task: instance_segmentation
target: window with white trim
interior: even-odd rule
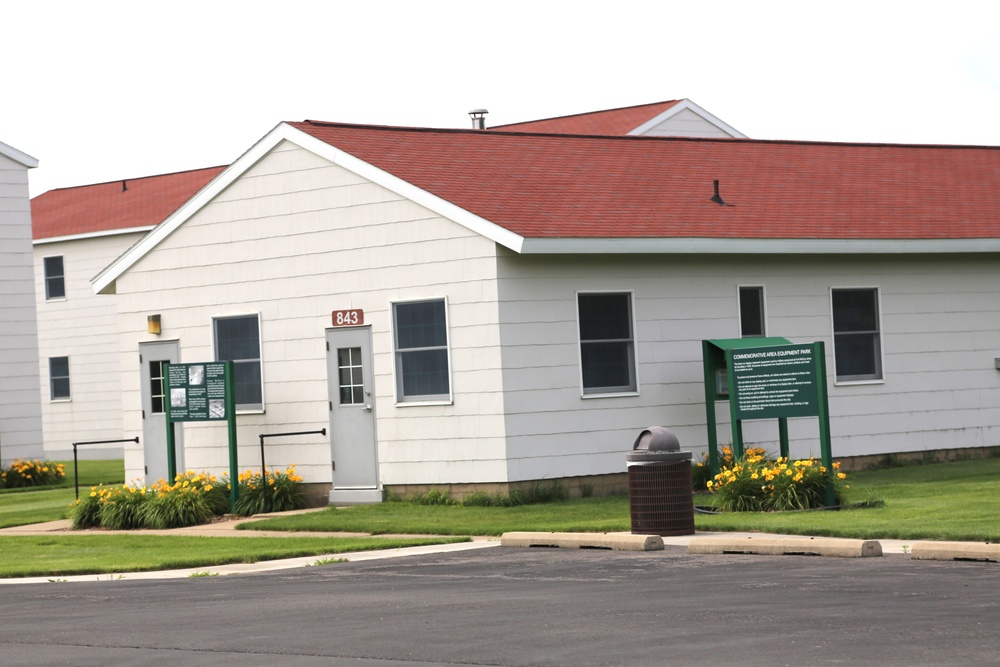
[[[213,318],[215,356],[217,361],[233,361],[233,388],[237,410],[246,411],[259,411],[264,409],[262,378],[262,367],[259,314]]]
[[[43,258],[43,266],[46,300],[62,299],[66,297],[65,288],[65,281],[63,256],[51,256]]]
[[[766,336],[764,286],[740,286],[738,290],[739,294],[739,309],[741,337],[761,337]]]
[[[837,382],[881,380],[883,376],[880,324],[879,288],[833,288],[831,292],[835,366]]]
[[[444,401],[450,400],[449,348],[446,306],[444,299],[392,303],[397,402]]]
[[[582,384],[584,394],[600,394],[633,392],[637,390],[631,292],[619,293],[577,293]]]
[[[71,398],[70,383],[70,374],[68,357],[49,357],[49,364],[50,390],[50,400],[67,400]]]

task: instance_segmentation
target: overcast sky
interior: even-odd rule
[[[231,163],[280,121],[307,119],[408,126],[469,128],[468,109],[486,107],[488,126],[687,97],[753,139],[1000,145],[1000,4],[992,0],[739,1],[548,0],[481,2],[477,0],[219,1],[4,0],[1,10],[0,140],[40,160],[40,167],[30,172],[31,196],[52,189]]]

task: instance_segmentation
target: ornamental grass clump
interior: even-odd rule
[[[726,511],[775,511],[804,510],[824,507],[828,482],[833,483],[835,504],[841,504],[843,493],[848,487],[844,482],[846,475],[839,471],[840,463],[833,463],[833,470],[829,470],[814,458],[792,461],[784,457],[773,460],[768,459],[761,453],[748,453],[707,482],[707,488],[718,498],[714,506]]]
[[[122,486],[103,490],[100,495],[98,517],[100,526],[110,530],[129,530],[143,528],[146,522],[145,513],[148,506],[148,490],[144,487]]]
[[[7,488],[20,488],[60,484],[65,480],[65,465],[35,460],[17,459],[0,472],[0,486]]]
[[[250,516],[255,514],[293,510],[305,507],[305,496],[301,487],[302,477],[297,476],[294,464],[283,471],[275,469],[266,471],[266,488],[261,473],[249,470],[240,474],[238,478],[238,500],[232,512],[239,516]]]

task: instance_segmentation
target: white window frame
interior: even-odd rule
[[[66,264],[64,255],[50,255],[42,258],[42,267],[45,301],[61,301],[66,300],[67,289],[66,278]],[[62,274],[58,276],[49,276],[47,259],[48,260],[57,258],[61,261]],[[57,278],[62,281],[62,295],[56,296],[50,296],[50,281]]]
[[[627,396],[639,395],[638,353],[638,346],[636,338],[636,314],[634,290],[620,290],[609,289],[605,290],[577,290],[574,299],[574,307],[576,315],[576,325],[580,396],[585,399]],[[629,343],[629,364],[630,386],[612,387],[599,387],[589,388],[585,386],[584,378],[583,341],[581,333],[580,297],[592,295],[628,295],[630,336]]]
[[[67,402],[72,400],[72,386],[70,366],[70,360],[69,356],[62,355],[48,358],[48,370],[50,397],[50,402]],[[66,376],[54,376],[52,370],[52,362],[57,359],[66,359]],[[67,386],[67,394],[64,396],[55,396],[54,387],[54,383],[57,378],[66,380]]]
[[[834,362],[833,368],[835,381],[835,385],[859,385],[884,384],[885,378],[883,321],[882,312],[882,296],[880,286],[862,285],[860,286],[831,286],[829,292],[829,299],[831,334]],[[833,298],[835,293],[839,291],[874,291],[876,299],[876,308],[877,328],[875,332],[877,336],[878,348],[876,361],[878,365],[877,370],[878,377],[850,376],[840,376],[837,365],[837,332],[835,326]]]
[[[764,285],[758,284],[746,284],[744,285],[737,285],[737,298],[738,326],[741,338],[754,337],[767,337],[767,331],[766,289]],[[760,296],[760,311],[762,334],[747,336],[743,330],[743,303],[741,294],[743,289],[758,289]]]
[[[217,322],[221,320],[229,320],[256,317],[258,333],[258,356],[255,360],[259,366],[261,403],[255,404],[236,404],[236,414],[261,414],[266,411],[265,378],[263,358],[262,327],[262,320],[260,312],[242,313],[212,316],[212,340],[214,357],[216,361],[226,361],[220,357]],[[234,360],[234,370],[241,362],[245,363],[253,360],[249,359]]]
[[[432,405],[447,405],[453,403],[454,395],[450,333],[449,303],[446,296],[431,296],[430,297],[394,300],[389,304],[393,373],[395,388],[395,405],[401,407]],[[408,352],[417,351],[425,348],[410,348],[403,350],[398,348],[397,306],[409,304],[429,302],[442,302],[444,311],[445,345],[444,345],[447,368],[448,394],[441,394],[405,396],[403,388],[403,376],[401,356]],[[436,347],[426,349],[440,349],[440,345]]]

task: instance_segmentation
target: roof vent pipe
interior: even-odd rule
[[[472,128],[478,130],[485,130],[485,118],[488,113],[488,109],[474,109],[468,112],[472,122]]]
[[[714,180],[714,195],[709,200],[713,202],[722,206],[729,206],[729,204],[724,201],[720,195],[719,180]]]

